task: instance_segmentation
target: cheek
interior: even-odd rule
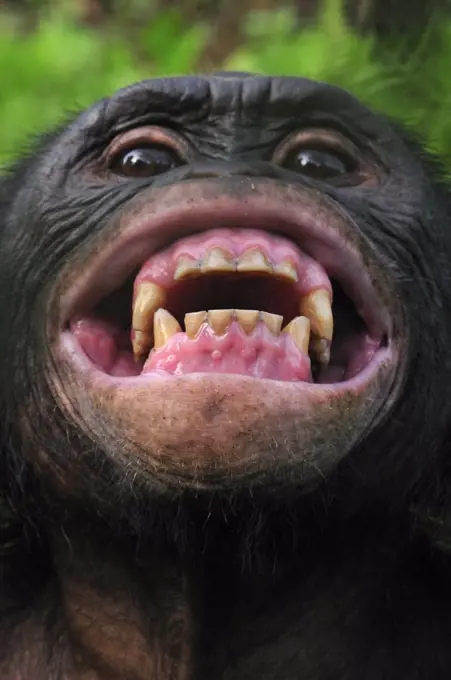
[[[176,378],[157,382],[154,387],[101,388],[98,383],[94,389],[68,373],[65,380],[55,387],[58,399],[66,414],[94,445],[128,471],[133,470],[142,480],[179,490],[185,486],[200,488],[249,486],[287,478],[287,471],[296,472],[292,482],[305,485],[321,477],[337,464],[364,434],[385,400],[389,381],[376,381],[364,394],[350,391],[338,398],[325,389],[315,400],[296,385],[272,384],[270,390],[267,383],[228,376],[219,380],[204,376],[197,379]]]

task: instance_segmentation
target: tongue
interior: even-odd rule
[[[246,375],[251,377],[290,381],[311,381],[309,356],[299,350],[289,335],[285,334],[276,337],[269,332],[263,324],[259,324],[251,335],[246,335],[236,324],[232,324],[224,335],[218,336],[206,324],[195,339],[189,339],[185,332],[173,335],[162,349],[152,351],[144,366],[143,373],[149,373],[153,371],[162,371],[176,375],[191,373],[222,373]]]
[[[86,317],[71,323],[71,330],[83,350],[92,362],[105,373],[118,377],[123,377],[139,375],[141,368],[134,360],[133,355],[129,348],[128,333],[120,331],[108,322],[94,318]]]

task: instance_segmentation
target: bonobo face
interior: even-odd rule
[[[420,165],[386,123],[339,89],[301,79],[215,76],[153,80],[134,85],[97,104],[45,143],[42,152],[22,176],[23,186],[14,196],[1,247],[7,253],[3,281],[12,328],[21,318],[32,339],[25,344],[16,332],[10,386],[17,399],[16,419],[26,426],[20,442],[39,469],[52,469],[62,481],[70,472],[70,492],[89,483],[99,491],[104,469],[116,470],[133,482],[161,489],[303,485],[323,477],[353,450],[362,454],[371,436],[386,450],[395,449],[401,433],[381,429],[389,415],[401,417],[406,391],[407,366],[416,365],[417,376],[438,353],[432,340],[426,350],[412,324],[433,322],[441,275],[420,293],[426,274],[418,254],[427,248],[443,255],[450,251],[446,234],[424,202],[432,191]]]

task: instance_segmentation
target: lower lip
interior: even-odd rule
[[[233,380],[237,382],[243,382],[262,383],[266,389],[276,386],[291,387],[318,396],[332,392],[345,394],[354,391],[363,391],[370,381],[375,379],[380,371],[396,362],[396,351],[390,341],[386,347],[381,347],[370,362],[359,374],[348,380],[336,383],[322,384],[300,381],[295,382],[258,378],[232,373],[190,373],[176,376],[164,371],[155,371],[136,376],[120,377],[112,376],[98,369],[89,359],[74,336],[70,331],[65,331],[61,333],[60,347],[63,358],[69,360],[69,364],[90,381],[104,388],[144,387],[144,385],[178,380],[190,381],[204,379],[220,382]]]

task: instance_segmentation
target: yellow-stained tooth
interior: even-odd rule
[[[224,334],[228,327],[232,321],[233,317],[233,309],[221,309],[219,310],[210,310],[208,313],[208,321],[209,325],[215,333],[215,334],[220,335]]]
[[[181,327],[177,320],[166,310],[159,308],[154,315],[154,349],[158,349],[164,346],[171,337],[178,332],[182,331]]]
[[[284,333],[289,333],[299,350],[306,354],[308,353],[310,338],[310,323],[309,319],[303,316],[298,316],[291,321],[283,330]]]
[[[151,333],[135,330],[133,339],[132,343],[133,353],[136,360],[139,360],[139,358],[148,354],[151,348],[152,344],[152,335]]]
[[[237,269],[238,272],[257,272],[270,273],[274,270],[263,252],[259,249],[255,248],[244,253],[238,260]]]
[[[154,312],[164,304],[166,296],[165,291],[159,286],[150,282],[142,282],[138,287],[133,306],[132,323],[134,334],[132,346],[135,359],[149,353],[152,343],[152,333]]]
[[[236,271],[236,267],[230,254],[220,248],[212,248],[206,255],[206,256],[202,262],[201,269],[202,273],[223,272],[232,272]]]
[[[250,334],[255,328],[257,324],[259,317],[259,310],[235,310],[234,315],[243,331],[247,334]]]
[[[298,280],[297,272],[295,266],[291,262],[287,261],[283,261],[274,267],[274,272],[280,277],[288,280],[293,282],[297,282]]]
[[[275,335],[279,335],[283,321],[283,317],[278,315],[265,312],[260,312],[260,317],[263,322],[270,331],[272,333]]]
[[[311,323],[311,331],[320,338],[331,341],[333,334],[333,319],[330,294],[326,289],[316,289],[301,299],[300,306],[301,315],[309,318]]]
[[[201,271],[200,263],[196,260],[187,256],[181,256],[178,260],[176,268],[174,274],[174,280],[179,280],[190,277],[200,275]]]
[[[133,307],[132,324],[133,329],[147,332],[152,328],[153,313],[164,304],[166,296],[165,291],[159,286],[150,282],[142,282],[139,286],[135,298]]]
[[[187,313],[184,318],[185,328],[187,334],[190,339],[194,339],[197,335],[202,325],[207,322],[207,311],[198,311],[200,312]]]

